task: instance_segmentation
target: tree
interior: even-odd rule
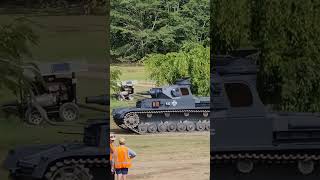
[[[112,91],[113,92],[118,92],[120,88],[118,84],[120,81],[120,77],[122,74],[122,72],[118,69],[111,69],[110,78],[110,88]]]
[[[250,46],[249,39],[249,21],[250,23],[248,4],[249,0],[211,0],[211,18],[212,16],[211,23],[211,30],[210,34],[211,38],[211,45],[212,51],[211,49],[212,54],[226,54],[235,49],[246,46]]]
[[[210,59],[210,54],[209,49],[200,44],[190,43],[186,43],[179,52],[173,52],[165,54],[151,54],[147,56],[142,60],[145,65],[151,79],[155,80],[158,85],[168,84],[172,84],[178,79],[186,77],[190,77],[192,85],[192,90],[194,94],[204,96],[209,96],[210,92],[209,83],[210,85],[210,65],[209,67]]]
[[[261,50],[259,82],[259,89],[265,102],[270,103],[276,103],[278,109],[288,111],[320,111],[320,75],[319,73],[320,63],[320,5],[319,1],[305,0],[288,1],[284,0],[276,1],[270,0],[263,2],[260,0],[255,0],[257,6],[259,3],[259,11],[264,13],[257,14],[253,14],[256,22],[260,22],[260,28],[253,29],[255,36],[252,38],[255,42],[256,46]]]
[[[111,2],[111,33],[112,55],[117,59],[121,61],[136,61],[151,53],[160,53],[164,54],[170,52],[174,52],[179,51],[185,41],[191,41],[201,43],[208,45],[209,41],[208,35],[209,29],[209,0],[124,0],[115,0]]]
[[[34,64],[23,61],[26,56],[32,57],[29,48],[30,44],[36,45],[38,38],[30,27],[30,22],[23,18],[20,18],[15,20],[11,23],[0,26],[0,89],[6,88],[10,90],[15,94],[18,94],[18,89],[22,87],[27,88],[31,86],[30,79],[23,74],[23,72],[26,68],[37,74],[38,74],[37,68]]]

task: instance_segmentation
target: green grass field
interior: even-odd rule
[[[150,78],[149,80],[148,75],[143,65],[139,65],[125,64],[112,64],[111,67],[111,69],[119,69],[122,73],[122,75],[120,77],[121,80],[135,80],[144,82],[146,81],[150,81]]]
[[[57,61],[55,62],[64,61],[85,61],[89,63],[98,63],[107,62],[104,50],[106,46],[105,34],[106,28],[104,16],[32,16],[30,15],[26,17],[34,22],[33,28],[35,32],[39,37],[39,44],[32,48],[33,58],[37,61]],[[16,17],[21,17],[17,15],[0,15],[0,24],[4,24],[11,21]]]

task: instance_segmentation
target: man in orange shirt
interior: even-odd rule
[[[125,140],[124,138],[120,138],[119,141],[119,146],[115,148],[114,154],[113,158],[114,157],[115,170],[117,175],[117,180],[126,180],[127,175],[128,173],[128,169],[131,168],[132,164],[131,165],[131,160],[136,157],[136,153],[127,147],[125,145]]]
[[[114,133],[110,133],[110,155],[111,171],[113,175],[114,173],[114,157],[113,159],[115,148],[114,142],[116,139],[115,135]]]

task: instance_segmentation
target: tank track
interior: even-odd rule
[[[316,165],[320,165],[320,153],[263,153],[223,153],[219,154],[211,155],[211,164],[215,165],[232,164],[236,165],[237,169],[242,173],[248,173],[254,170],[254,164],[296,164],[298,169],[301,174],[306,175],[311,174],[314,170]]]
[[[101,168],[102,166],[105,170],[108,165],[109,167],[109,160],[108,160],[105,158],[71,158],[69,159],[65,159],[55,162],[55,164],[50,166],[47,170],[44,176],[44,179],[49,180],[56,180],[51,176],[60,168],[70,166],[76,166],[81,167],[84,172],[88,175],[86,180],[91,180],[96,179],[93,175],[93,171],[97,168]]]
[[[125,114],[124,119],[120,120],[115,120],[117,125],[121,128],[131,131],[138,134],[152,134],[156,133],[175,132],[191,132],[196,130],[199,131],[210,131],[210,110],[167,110],[163,111],[162,109],[158,111],[135,111],[129,112]],[[150,116],[156,115],[159,114],[163,114],[166,119],[157,124],[155,121],[145,122],[141,123],[139,115],[143,115]],[[178,115],[176,114],[182,114],[180,118],[184,117],[184,120],[170,120],[170,114]],[[189,119],[190,115],[195,115],[200,113],[202,116],[199,120]],[[165,116],[169,113],[169,117]],[[172,127],[176,125],[176,128]],[[170,125],[170,130],[168,129]],[[170,124],[174,123],[175,125]]]

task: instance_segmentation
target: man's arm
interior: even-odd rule
[[[131,159],[136,157],[136,154],[133,150],[129,149],[128,152],[129,156]]]

